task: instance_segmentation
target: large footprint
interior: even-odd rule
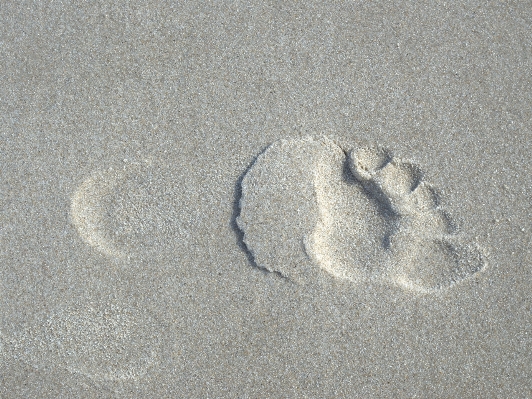
[[[329,139],[307,137],[302,139],[282,140],[271,145],[257,160],[244,177],[242,184],[241,212],[237,222],[244,234],[244,241],[258,266],[283,275],[297,282],[310,284],[321,269],[337,278],[359,283],[371,279],[386,281],[417,292],[433,292],[447,288],[483,269],[485,262],[477,247],[465,244],[465,240],[456,233],[456,228],[450,218],[440,207],[438,196],[433,188],[422,181],[422,172],[418,166],[395,158],[386,150],[371,148],[345,151]]]

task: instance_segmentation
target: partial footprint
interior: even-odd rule
[[[406,288],[424,292],[428,292],[446,288],[470,276],[484,268],[485,261],[479,248],[471,244],[466,244],[464,239],[457,234],[457,227],[448,214],[441,208],[439,196],[434,188],[424,182],[421,170],[417,165],[395,158],[386,150],[375,148],[364,148],[349,151],[349,167],[353,174],[371,196],[377,200],[395,218],[395,230],[390,234],[388,247],[392,256],[392,264],[388,271],[388,278]]]
[[[179,202],[183,195],[180,185],[176,181],[171,169],[163,165],[151,162],[127,164],[97,172],[83,182],[72,197],[71,206],[71,218],[81,237],[87,243],[110,257],[119,258],[140,255],[156,256],[172,250],[174,246],[187,232],[180,220],[181,207]]]
[[[256,161],[242,181],[241,212],[237,222],[244,235],[244,241],[258,266],[283,275],[297,282],[307,283],[317,276],[319,268],[336,277],[356,282],[372,279],[387,281],[418,292],[430,292],[444,289],[480,271],[486,263],[477,247],[465,244],[463,239],[456,234],[456,226],[441,208],[437,191],[423,181],[422,171],[417,165],[394,158],[390,152],[383,149],[364,148],[347,152],[328,139],[307,137],[302,139],[282,140],[271,145]]]
[[[112,304],[89,304],[62,309],[58,309],[43,319],[38,326],[29,326],[6,339],[5,348],[11,351],[13,356],[37,367],[49,364],[57,365],[75,373],[80,373],[94,380],[108,381],[138,379],[145,375],[156,362],[161,354],[165,334],[164,327],[148,313],[136,309],[120,307]]]

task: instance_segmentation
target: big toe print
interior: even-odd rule
[[[479,248],[460,235],[450,216],[442,209],[437,191],[424,181],[421,167],[394,157],[391,152],[381,148],[360,148],[346,151],[327,138],[306,137],[302,139],[282,140],[271,145],[256,161],[242,180],[241,212],[237,222],[244,235],[244,241],[258,266],[273,272],[277,272],[296,282],[311,283],[321,269],[335,277],[358,283],[373,279],[398,285],[407,290],[425,293],[446,289],[482,270],[485,266],[485,260]]]

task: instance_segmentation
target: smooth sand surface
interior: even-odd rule
[[[118,2],[3,1],[0,10],[0,398],[414,398],[532,398],[532,2],[459,2],[440,4],[413,2]]]

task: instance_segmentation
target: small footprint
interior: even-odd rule
[[[171,169],[164,165],[150,161],[139,163],[125,163],[116,167],[96,172],[81,184],[72,197],[70,210],[72,221],[83,241],[109,257],[119,259],[134,256],[146,256],[155,257],[172,252],[176,244],[181,241],[188,231],[182,220],[181,203],[185,194]]]
[[[242,181],[241,213],[236,222],[244,234],[244,242],[258,266],[279,273],[296,282],[309,283],[323,270],[336,277],[358,283],[372,279],[398,285],[407,290],[424,293],[435,292],[448,288],[482,270],[486,263],[481,250],[459,234],[457,226],[441,206],[440,197],[435,189],[423,180],[423,172],[418,165],[394,157],[391,152],[380,148],[364,148],[345,150],[327,138],[306,137],[302,139],[284,140],[273,143],[255,162]]]
[[[7,350],[11,351],[13,356],[21,359],[36,367],[52,364],[58,365],[74,373],[80,373],[94,380],[101,381],[135,380],[145,376],[160,358],[165,338],[165,329],[152,315],[138,309],[106,303],[88,303],[56,310],[41,319],[37,324],[20,329],[7,338],[5,345]]]

